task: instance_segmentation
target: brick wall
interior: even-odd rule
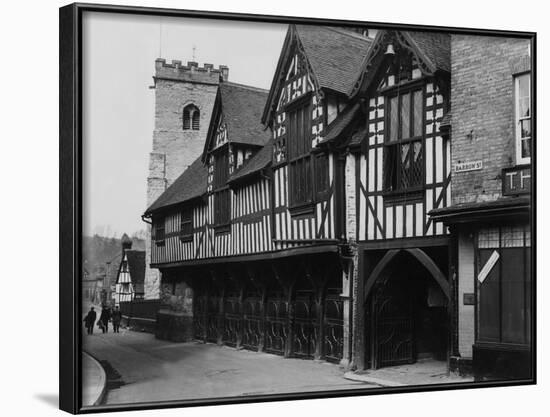
[[[147,181],[147,207],[151,205],[196,158],[202,153],[207,134],[214,103],[220,79],[228,80],[228,68],[221,65],[218,70],[209,64],[199,67],[197,63],[189,62],[185,66],[179,61],[173,61],[170,65],[160,58],[156,62],[155,99],[155,126],[153,134],[152,152],[150,153],[149,174]],[[148,226],[146,244],[146,271],[144,287],[146,299],[155,299],[160,297],[160,272],[156,269],[152,269],[148,267],[151,257],[151,230]],[[183,130],[182,122],[183,108],[192,103],[200,109],[200,130]]]
[[[493,201],[501,196],[501,169],[515,165],[515,148],[513,74],[524,71],[528,68],[529,41],[520,39],[462,35],[453,35],[451,43],[451,100],[452,122],[452,164],[479,160],[483,161],[483,170],[460,173],[453,173],[452,181],[453,189],[453,204],[469,202]]]

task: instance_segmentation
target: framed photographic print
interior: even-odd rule
[[[535,322],[536,166],[535,33],[145,8],[71,4],[60,9],[60,185],[60,409],[75,413],[529,384],[535,383]]]

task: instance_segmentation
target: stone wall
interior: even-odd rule
[[[228,79],[228,68],[222,65],[217,70],[209,63],[200,68],[196,62],[189,62],[184,67],[179,60],[168,64],[162,59],[157,59],[155,78],[155,125],[153,135],[152,151],[149,160],[149,175],[147,181],[147,207],[149,207],[202,152],[204,146],[219,82]],[[160,271],[149,268],[151,256],[151,229],[147,227],[146,252],[145,299],[156,299],[160,297]],[[183,130],[183,108],[189,104],[194,104],[200,110],[200,121],[199,130]]]
[[[451,66],[452,164],[483,160],[483,169],[479,170],[452,174],[453,204],[490,201],[501,197],[501,169],[515,165],[514,75],[529,70],[529,41],[523,39],[503,38],[484,36],[453,35],[451,42]]]

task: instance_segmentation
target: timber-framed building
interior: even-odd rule
[[[162,271],[161,307],[157,323],[157,336],[177,340],[195,339],[292,357],[324,359],[355,369],[376,368],[434,358],[462,371],[472,365],[472,350],[458,349],[459,324],[475,327],[473,322],[461,320],[462,301],[458,296],[459,289],[456,230],[448,214],[458,197],[452,188],[453,166],[465,162],[452,156],[451,128],[457,117],[453,110],[457,68],[460,51],[453,34],[290,25],[269,92],[221,80],[219,84],[202,153],[144,213],[152,221],[151,266]]]

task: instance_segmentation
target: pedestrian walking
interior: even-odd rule
[[[89,311],[84,319],[85,326],[87,330],[87,334],[93,334],[93,328],[96,318],[96,312],[94,311],[94,307],[91,307],[90,311]]]
[[[111,318],[113,326],[113,330],[115,333],[119,333],[120,321],[121,323],[122,315],[118,305],[117,307],[116,305],[115,309],[112,314]]]
[[[111,317],[110,310],[105,306],[104,306],[101,313],[98,324],[102,330],[103,334],[108,332],[108,323]]]

